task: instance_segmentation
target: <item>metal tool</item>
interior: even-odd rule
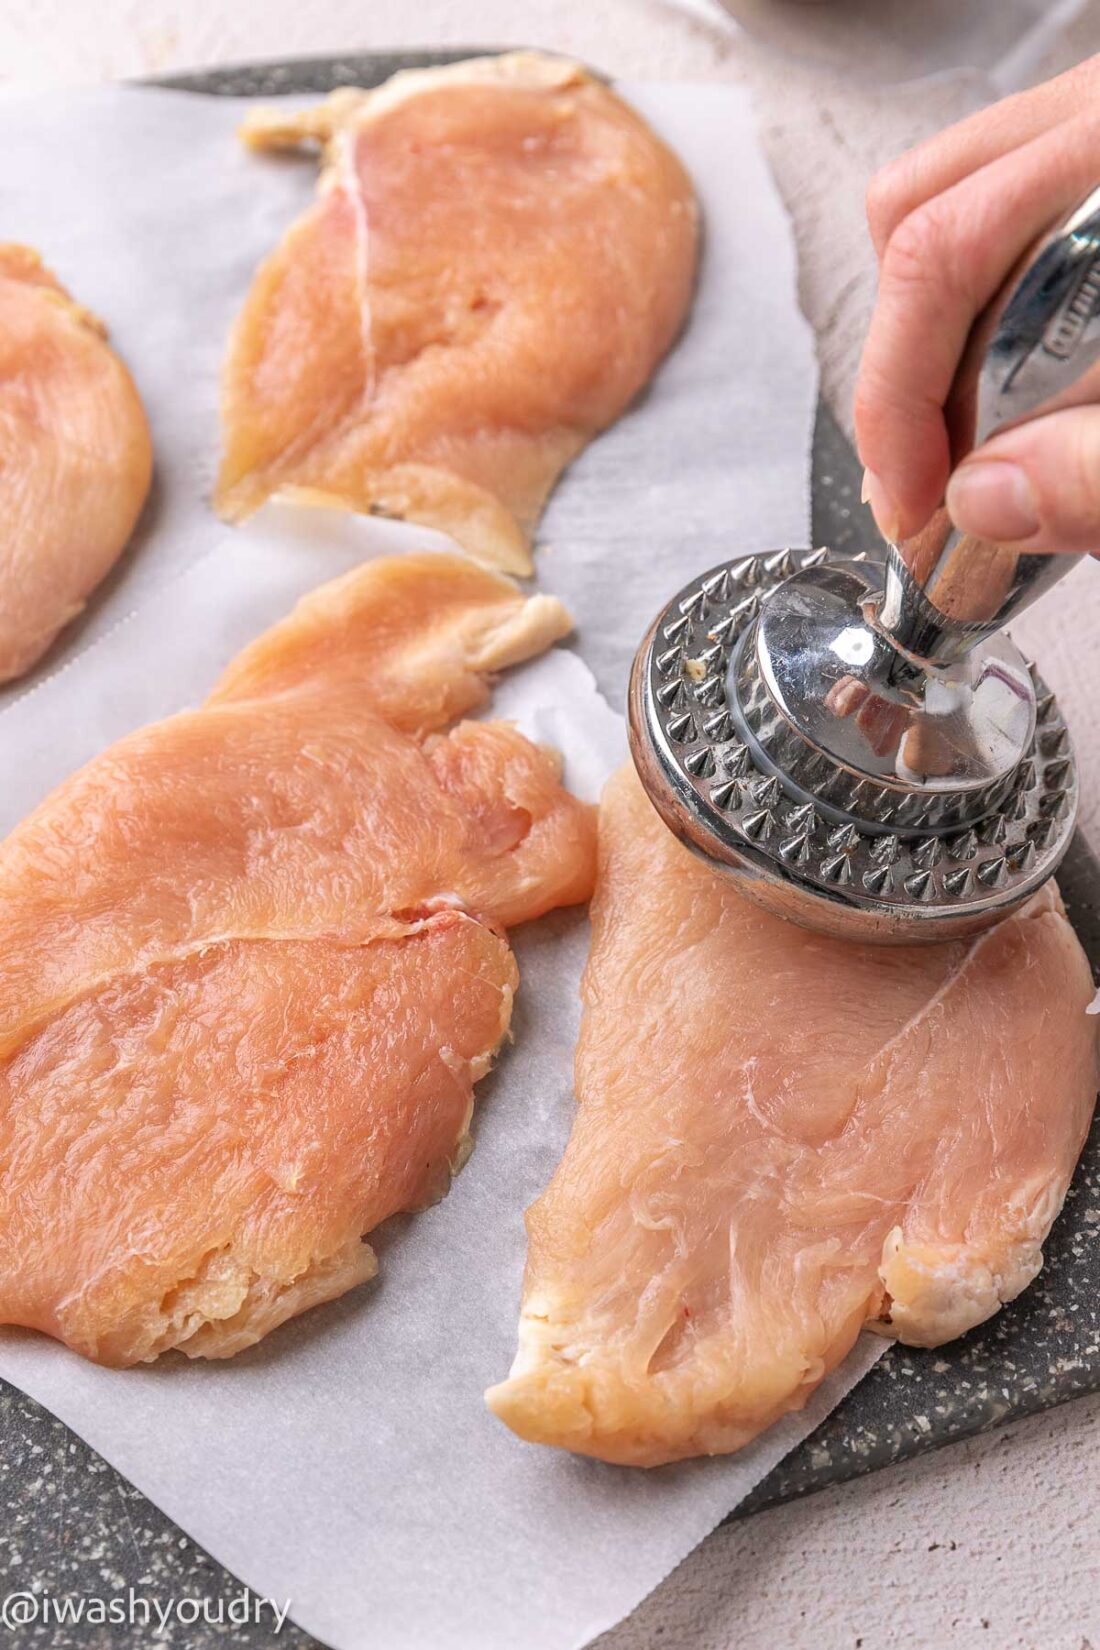
[[[691,847],[740,878],[744,893],[794,921],[838,935],[900,944],[975,933],[1026,900],[1057,868],[1073,832],[1078,797],[1074,755],[1056,700],[1001,629],[1081,558],[1022,554],[959,534],[942,509],[915,539],[888,546],[883,563],[835,558],[827,548],[736,557],[688,584],[657,617],[636,656],[630,688],[630,745],[644,786],[666,823]],[[1100,187],[1028,253],[974,327],[946,407],[955,463],[997,431],[1065,406],[1100,399]]]

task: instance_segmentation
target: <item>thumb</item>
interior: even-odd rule
[[[1100,405],[1062,410],[991,439],[957,467],[948,484],[945,503],[955,527],[971,535],[1030,552],[1100,552]]]

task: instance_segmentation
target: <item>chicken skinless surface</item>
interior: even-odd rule
[[[33,249],[15,244],[0,245],[0,683],[21,676],[38,661],[117,560],[131,536],[149,490],[152,473],[152,446],[144,409],[130,373],[108,345],[103,324],[73,300]]]
[[[678,333],[691,299],[696,264],[697,210],[690,182],[676,157],[613,91],[571,63],[531,52],[402,73],[377,91],[343,90],[304,114],[259,110],[245,124],[243,136],[257,150],[320,143],[324,166],[317,199],[260,268],[231,337],[224,376],[225,450],[214,503],[231,520],[247,515],[275,492],[413,521],[446,531],[476,559],[517,574],[531,571],[530,538],[558,474],[643,388]]]
[[[517,975],[504,927],[589,897],[595,869],[595,812],[561,789],[558,759],[503,723],[452,721],[487,702],[487,673],[539,653],[570,627],[564,609],[458,557],[415,554],[368,564],[316,592],[233,662],[205,705],[127,736],[62,784],[0,847],[0,1321],[42,1330],[101,1363],[128,1365],[176,1347],[193,1356],[228,1357],[311,1304],[335,1297],[375,1272],[374,1253],[361,1237],[389,1215],[422,1207],[442,1195],[466,1152],[473,1090],[507,1032]]]
[[[488,1392],[490,1408],[523,1438],[642,1467],[741,1447],[786,1412],[799,1408],[870,1323],[912,1345],[937,1346],[986,1319],[1034,1278],[1091,1120],[1099,1072],[1090,969],[1051,882],[1019,912],[971,941],[893,949],[819,937],[763,911],[681,846],[658,819],[631,769],[609,782],[600,809],[600,859],[576,1073],[578,1107],[571,1139],[550,1187],[528,1213],[529,1248],[517,1356],[509,1379]]]

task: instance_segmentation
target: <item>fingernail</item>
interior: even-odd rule
[[[888,541],[897,541],[900,523],[897,508],[880,478],[871,469],[865,469],[861,493],[861,502],[869,505],[880,532]]]
[[[1008,461],[986,460],[962,464],[949,481],[946,497],[948,511],[957,529],[975,536],[999,542],[1013,542],[1030,538],[1040,530],[1037,501],[1028,474],[1019,466]]]

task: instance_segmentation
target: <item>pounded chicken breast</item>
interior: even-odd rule
[[[105,326],[73,300],[30,247],[0,244],[0,683],[22,675],[38,661],[116,561],[129,540],[149,490],[152,471],[151,439],[142,403],[129,372],[107,343]]]
[[[594,813],[560,788],[558,759],[503,723],[452,721],[488,699],[487,673],[541,651],[570,623],[557,601],[523,598],[509,582],[458,557],[415,555],[372,563],[319,590],[235,660],[205,706],[141,730],[110,748],[55,791],[0,847],[0,1321],[42,1330],[101,1363],[128,1365],[177,1346],[191,1356],[228,1357],[289,1317],[373,1275],[375,1256],[362,1237],[385,1218],[439,1198],[466,1153],[473,1090],[507,1031],[517,978],[504,927],[589,896],[594,873]]]
[[[760,909],[681,846],[661,823],[630,769],[610,782],[600,809],[600,862],[576,1072],[578,1111],[566,1154],[549,1188],[528,1214],[530,1244],[516,1360],[510,1378],[487,1394],[490,1407],[523,1438],[643,1467],[694,1455],[734,1451],[807,1398],[870,1322],[911,1344],[938,1345],[986,1319],[1034,1278],[1090,1123],[1097,1086],[1096,1021],[1084,1014],[1093,994],[1089,966],[1050,883],[1018,913],[971,941],[899,948],[854,944],[811,934]]]
[[[344,89],[306,114],[256,113],[243,132],[257,149],[320,143],[324,165],[318,199],[259,270],[231,338],[224,379],[225,453],[214,502],[230,519],[246,515],[277,490],[426,524],[447,531],[474,557],[517,574],[530,571],[529,539],[560,470],[641,391],[681,327],[694,283],[698,217],[691,185],[677,159],[624,102],[574,64],[536,54],[520,53],[399,75],[375,92]]]

